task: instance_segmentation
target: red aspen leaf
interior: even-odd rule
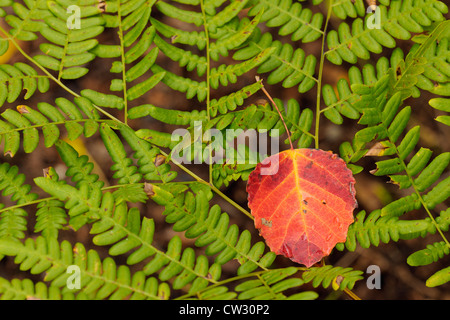
[[[249,177],[247,187],[249,207],[254,218],[255,225],[271,250],[275,253],[284,255],[293,261],[309,267],[329,254],[338,242],[345,242],[349,226],[353,221],[353,211],[357,206],[354,187],[355,181],[351,172],[346,166],[345,162],[334,153],[316,149],[291,149],[271,156],[258,164]]]

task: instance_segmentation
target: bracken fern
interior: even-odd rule
[[[0,66],[0,132],[4,157],[0,169],[0,188],[5,203],[0,204],[0,259],[13,259],[19,270],[42,276],[37,283],[29,279],[0,278],[1,299],[316,299],[319,293],[310,290],[320,286],[344,291],[356,298],[351,291],[364,274],[357,269],[322,264],[308,269],[288,262],[276,263],[276,257],[254,231],[236,223],[216,200],[221,198],[246,219],[253,219],[248,211],[225,194],[223,187],[247,178],[257,164],[209,163],[205,179],[173,159],[176,142],[168,128],[186,128],[195,136],[196,130],[216,129],[224,134],[228,129],[252,129],[279,137],[288,131],[297,148],[320,148],[320,122],[325,120],[339,126],[348,121],[356,128],[352,139],[335,147],[355,176],[365,170],[363,157],[381,157],[371,175],[385,177],[404,191],[400,197],[371,212],[357,211],[345,242],[336,247],[341,251],[439,234],[439,240],[410,255],[406,262],[413,267],[431,264],[449,255],[450,210],[444,205],[450,195],[449,152],[427,148],[419,124],[413,126],[411,118],[418,106],[404,106],[427,92],[435,96],[420,108],[440,111],[434,120],[444,126],[450,125],[450,37],[447,6],[438,0],[382,0],[374,13],[369,13],[363,0],[323,1],[261,0],[181,0],[171,1],[137,0],[106,1],[90,0],[26,0],[19,2],[0,0],[0,57],[15,49],[24,62],[9,63],[5,58]],[[26,177],[13,162],[17,154],[38,152],[43,148],[55,148],[66,168],[61,172],[49,166],[41,177]],[[100,139],[109,155],[111,180],[100,179],[96,165],[70,144],[80,137]],[[274,94],[277,107],[254,99],[266,83],[316,97],[312,108]],[[149,104],[145,98],[160,87],[184,94],[186,102],[200,107],[188,111]],[[110,66],[107,91],[75,86],[75,80],[98,77],[91,69],[97,63]],[[166,243],[158,237],[159,219],[144,214],[145,205],[152,203],[162,208],[165,223],[176,233]],[[329,64],[345,65],[348,73],[334,83],[326,83],[323,76]],[[184,149],[191,160],[208,149],[208,141],[188,141]],[[428,277],[427,286],[437,286],[450,281],[449,266]],[[92,237],[82,242],[63,240],[62,234],[87,228]],[[80,270],[80,288],[70,288],[68,268],[76,264]],[[309,53],[308,43],[319,43],[320,55]],[[396,46],[402,40],[412,44],[406,53]],[[40,52],[28,52],[26,43],[38,43]],[[410,220],[408,213],[418,209],[423,215]],[[49,91],[57,94],[54,101],[44,100]],[[240,149],[240,156],[249,159],[250,150]],[[257,74],[261,79],[248,83],[249,75]],[[153,127],[138,127],[135,123],[158,124]],[[180,171],[191,180],[176,178]],[[234,274],[223,275],[224,265]],[[30,99],[30,105],[21,104]]]

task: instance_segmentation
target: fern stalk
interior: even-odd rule
[[[315,129],[315,133],[314,137],[315,141],[315,148],[319,150],[319,128],[320,124],[321,104],[322,80],[324,64],[325,55],[324,54],[325,50],[326,32],[331,15],[332,12],[333,0],[330,0],[327,15],[323,32],[321,47],[321,51],[319,67],[319,72],[317,82],[316,110]]]
[[[120,49],[122,68],[122,82],[123,88],[124,110],[124,123],[127,124],[128,120],[128,100],[127,95],[126,74],[126,70],[125,65],[126,67],[125,56],[124,35],[123,31],[121,10],[122,6],[121,2],[119,0],[118,5],[118,16],[119,20],[118,29],[118,34],[121,45],[120,44]]]

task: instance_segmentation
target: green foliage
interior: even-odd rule
[[[450,196],[449,152],[427,145],[423,127],[415,119],[417,97],[432,94],[428,104],[419,107],[436,112],[436,125],[450,126],[450,25],[445,16],[449,8],[441,1],[381,1],[376,13],[368,13],[364,0],[348,1],[239,1],[183,0],[176,1],[130,0],[100,2],[96,0],[27,0],[20,2],[0,0],[0,60],[0,139],[4,156],[13,158],[0,164],[0,260],[12,259],[19,270],[40,276],[41,280],[0,278],[0,299],[258,299],[315,299],[320,295],[311,286],[350,293],[364,273],[349,267],[327,265],[304,268],[284,261],[281,268],[274,254],[250,227],[235,222],[235,211],[251,220],[250,213],[224,193],[224,189],[237,181],[246,181],[256,164],[248,159],[264,160],[247,147],[239,147],[231,160],[246,159],[245,163],[208,163],[209,178],[203,178],[173,158],[178,142],[168,128],[182,128],[191,133],[184,150],[191,160],[209,150],[210,141],[202,135],[211,128],[225,135],[228,130],[254,130],[280,140],[288,132],[296,148],[319,148],[327,136],[319,136],[321,121],[337,126],[348,122],[353,129],[351,141],[342,142],[337,150],[355,175],[365,170],[364,157],[375,158],[374,178],[386,179],[402,191],[401,195],[374,211],[357,211],[345,242],[335,248],[344,251],[437,234],[442,238],[407,257],[407,264],[417,267],[437,262],[449,254],[450,209],[445,204]],[[46,168],[42,177],[25,176],[21,163],[13,164],[18,155],[22,160],[44,149],[56,150],[64,169]],[[87,140],[99,137],[111,166],[102,168],[71,145],[83,136]],[[275,105],[258,100],[266,83],[317,97],[312,106],[274,94]],[[185,105],[196,105],[193,111],[148,103],[157,88],[185,95]],[[98,76],[93,70],[96,63],[108,66],[108,92],[85,86]],[[349,65],[348,72],[333,83],[324,82],[328,64]],[[428,277],[427,286],[437,286],[450,281],[447,267]],[[68,268],[74,265],[80,267],[80,289],[70,289]],[[92,240],[72,243],[61,236],[88,230]],[[12,49],[22,60],[10,64],[7,58]],[[171,229],[167,242],[160,233],[161,224]],[[396,47],[402,40],[411,42],[407,53]],[[313,54],[307,44],[316,43],[322,54]],[[28,52],[28,42],[39,44],[39,50]],[[158,206],[150,218],[145,212],[149,205]],[[98,176],[102,169],[112,174],[108,180]],[[408,215],[413,211],[423,214],[412,219]],[[55,101],[48,101],[48,93],[56,95]],[[368,27],[378,21],[380,28]]]

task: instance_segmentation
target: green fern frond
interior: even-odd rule
[[[430,264],[437,261],[445,255],[449,255],[450,250],[449,246],[443,241],[439,241],[429,245],[424,249],[417,251],[410,255],[407,260],[407,263],[412,266],[421,266]]]
[[[272,134],[271,130],[278,129],[278,135],[282,135],[286,130],[280,117],[275,107],[265,103],[265,105],[252,105],[248,106],[243,110],[229,112],[225,115],[216,117],[213,121],[219,130],[231,129],[257,129],[261,132],[269,131],[271,135],[276,135],[275,131]],[[283,117],[287,127],[291,134],[291,138],[293,142],[298,141],[298,147],[308,147],[312,141],[310,131],[312,123],[312,111],[308,107],[301,110],[298,102],[294,99],[289,99],[286,104],[286,108],[280,99],[275,98],[274,100]],[[288,143],[287,139],[284,143]]]
[[[390,241],[397,241],[400,239],[408,239],[415,238],[419,236],[424,236],[430,231],[432,231],[432,226],[428,220],[401,220],[397,217],[393,216],[381,216],[381,210],[374,210],[366,217],[366,211],[360,211],[355,217],[355,221],[349,228],[345,244],[338,244],[335,249],[342,250],[345,248],[350,251],[354,251],[358,243],[364,248],[370,247],[371,245],[378,246],[380,242],[387,243]]]
[[[132,299],[168,299],[170,295],[169,286],[164,283],[160,283],[154,278],[147,278],[142,271],[131,275],[130,269],[126,266],[119,266],[109,257],[102,261],[95,250],[87,251],[81,243],[77,243],[74,247],[67,241],[46,240],[44,237],[39,237],[34,240],[28,238],[24,244],[4,239],[0,239],[0,254],[15,256],[15,263],[20,265],[21,270],[29,271],[33,274],[45,273],[44,281],[50,283],[51,293],[47,298],[56,298],[61,294],[73,298],[76,294],[76,298],[93,299],[122,299],[130,295]],[[12,280],[15,290],[11,290],[11,285],[2,279],[2,286],[0,293],[3,298],[13,295],[18,299],[37,297],[45,297],[46,289],[42,284],[33,286],[31,282],[21,283],[16,280]],[[66,272],[69,267],[74,265],[80,267],[80,289],[69,289],[67,285],[71,274]]]
[[[258,23],[259,16],[258,16],[250,22],[244,23],[233,34],[225,33],[215,42],[210,43],[209,49],[209,53],[212,59],[216,61],[219,59],[219,55],[224,56],[228,56],[228,51],[236,48],[242,44],[252,33]],[[196,68],[198,76],[202,76],[206,71],[206,58],[203,56],[194,55],[191,51],[182,49],[169,44],[158,36],[156,36],[154,42],[164,53],[164,54],[173,60],[178,62],[181,67],[186,67],[189,72]],[[186,34],[184,32],[181,40],[178,40],[178,33],[172,28],[168,33],[160,23],[155,21],[157,26],[159,26],[167,35],[171,35],[172,44],[179,41],[185,41]],[[188,36],[187,39],[196,38],[195,33],[194,36]],[[213,88],[217,88],[217,85],[213,86]],[[214,75],[210,75],[213,79]],[[221,83],[225,86],[227,84]]]
[[[224,209],[223,200],[251,219],[251,214],[218,188],[233,188],[245,180],[270,149],[261,144],[269,142],[272,153],[288,130],[291,136],[283,142],[297,148],[321,148],[324,119],[333,126],[351,125],[350,140],[339,145],[339,152],[354,175],[366,169],[364,158],[375,165],[370,175],[399,187],[393,198],[371,212],[359,211],[349,228],[346,241],[337,245],[336,250],[350,250],[438,234],[442,238],[411,253],[406,262],[412,266],[428,265],[449,256],[450,209],[445,205],[450,196],[450,152],[425,144],[423,123],[417,123],[416,105],[404,105],[426,93],[433,94],[425,108],[433,107],[437,126],[449,125],[450,34],[447,5],[437,0],[378,0],[376,9],[363,0],[317,1],[269,0],[178,0],[172,1],[138,0],[103,1],[93,0],[27,0],[19,2],[0,0],[0,15],[6,23],[0,26],[0,106],[16,104],[0,113],[0,136],[3,152],[17,162],[39,151],[39,145],[57,151],[65,168],[64,179],[51,166],[29,186],[15,164],[0,163],[0,190],[5,201],[0,204],[0,258],[15,263],[17,269],[36,276],[37,281],[0,277],[0,299],[228,299],[316,299],[318,286],[349,292],[363,276],[362,271],[331,265],[310,268],[294,267],[277,258],[270,249]],[[88,156],[79,154],[67,140],[98,137],[107,155],[112,181],[101,180]],[[152,104],[161,85],[200,103],[194,110]],[[95,63],[110,69],[104,93],[80,80]],[[255,99],[264,83],[290,89],[287,97],[269,88],[275,105]],[[450,280],[448,267],[431,274],[425,285],[438,286]],[[73,244],[61,239],[83,227],[91,232],[86,242]],[[347,71],[344,77],[329,83],[327,59]],[[195,163],[199,156],[208,168],[206,175],[194,173],[178,156]],[[164,243],[157,236],[159,222],[169,225],[174,234]],[[48,93],[51,79],[54,102],[39,100],[39,93]],[[30,52],[23,45],[25,41],[38,41],[39,53]],[[73,288],[71,268],[79,270],[79,287]],[[398,40],[407,41],[406,49],[396,48]],[[249,83],[247,77],[256,74],[257,82]],[[426,216],[409,219],[412,212]],[[29,106],[21,105],[21,99],[30,101]],[[144,213],[156,204],[159,209]],[[8,61],[15,50],[18,56]],[[162,212],[163,221],[154,215]]]
[[[24,5],[20,3],[11,1],[2,2],[2,8],[12,7],[15,14],[9,14],[5,16],[5,20],[11,28],[9,32],[12,37],[24,41],[29,41],[36,40],[38,37],[36,33],[40,31],[40,29],[46,26],[46,24],[40,20],[51,15],[45,2],[41,1],[27,1]],[[0,9],[4,12],[6,10]]]
[[[267,60],[258,67],[257,71],[259,74],[271,72],[266,79],[269,84],[274,84],[282,81],[283,87],[288,88],[298,85],[298,89],[301,93],[306,92],[312,88],[318,80],[314,77],[317,60],[314,55],[309,55],[305,57],[305,52],[300,48],[295,49],[288,43],[282,44],[279,40],[274,41],[270,33],[261,34],[258,28],[251,38],[247,46],[235,52],[232,59],[239,60],[247,60],[259,54],[264,50],[272,47],[276,49]]]
[[[51,287],[49,288],[45,283],[41,282],[34,283],[29,279],[18,279],[16,278],[9,281],[8,279],[0,278],[0,299],[5,300],[62,300],[60,299],[69,300],[74,300],[75,296],[71,293],[62,294],[60,288]]]
[[[212,68],[210,73],[211,87],[217,89],[219,85],[226,86],[230,83],[236,83],[238,77],[248,72],[262,63],[266,60],[269,59],[274,49],[272,48],[267,48],[259,53],[259,54],[244,62],[227,66],[223,64],[216,68]],[[206,81],[199,82],[191,79],[176,75],[168,71],[156,64],[154,64],[150,69],[155,73],[160,73],[165,72],[165,74],[161,81],[173,89],[182,92],[186,92],[186,97],[189,99],[195,96],[197,96],[199,102],[203,101],[206,97],[207,93],[206,85]],[[194,63],[198,61],[197,59],[189,59]]]
[[[83,184],[87,184],[90,188],[95,189],[103,187],[104,183],[103,181],[98,180],[99,176],[92,172],[94,166],[92,162],[89,162],[88,156],[84,155],[79,156],[78,152],[69,144],[61,140],[56,143],[56,148],[61,158],[67,167],[65,174],[66,176],[71,177],[72,181],[77,184],[74,187],[79,188]],[[58,181],[56,178],[52,180]],[[53,176],[48,176],[51,178]]]
[[[239,292],[238,299],[241,300],[248,300],[252,299],[257,300],[283,300],[287,298],[283,291],[300,286],[305,282],[303,280],[297,277],[289,277],[298,272],[297,268],[293,267],[288,268],[271,270],[260,274],[257,274],[256,279],[252,279],[241,283],[235,287],[235,291]]]
[[[103,15],[107,21],[105,27],[112,28],[118,28],[118,34],[120,43],[117,45],[110,45],[100,44],[91,51],[95,55],[105,58],[118,58],[113,62],[110,72],[114,74],[119,74],[120,78],[112,79],[110,87],[110,91],[119,91],[123,92],[123,98],[115,95],[103,94],[93,99],[96,92],[89,92],[92,97],[89,97],[93,103],[99,106],[116,108],[120,109],[125,108],[125,116],[127,120],[128,113],[128,101],[136,100],[145,94],[161,81],[165,74],[164,72],[155,72],[152,76],[145,76],[155,61],[159,51],[159,48],[154,48],[148,52],[155,35],[155,28],[147,26],[155,1],[130,0],[126,2],[106,6],[106,14]],[[81,95],[87,96],[82,91]]]
[[[177,43],[184,44],[192,46],[197,46],[199,50],[203,50],[206,45],[206,39],[204,31],[190,31],[179,29],[169,25],[165,24],[158,20],[150,17],[150,22],[156,29],[160,33],[167,38],[171,39],[171,43],[175,44]]]
[[[108,192],[103,197],[101,189],[91,189],[87,183],[82,183],[79,190],[74,187],[67,184],[62,184],[43,177],[35,178],[35,183],[43,190],[59,200],[65,202],[65,208],[69,210],[68,213],[70,217],[69,223],[76,231],[78,229],[90,221],[98,219],[100,213],[104,210],[111,210],[114,201],[112,196]]]
[[[262,51],[254,57],[244,62],[228,66],[222,65],[217,68],[212,68],[210,76],[211,84],[211,88],[218,89],[219,83],[223,86],[227,86],[229,82],[236,83],[238,75],[240,76],[268,60],[274,52],[275,48],[269,48]]]
[[[25,175],[21,173],[19,175],[19,168],[14,165],[12,166],[7,163],[2,163],[0,167],[0,190],[2,190],[2,196],[10,196],[12,201],[14,201],[18,204],[26,203],[35,200],[38,196],[36,193],[30,192],[31,186],[27,184],[24,184],[25,180]]]
[[[264,254],[265,246],[263,242],[259,242],[251,246],[251,234],[246,230],[240,233],[237,225],[229,225],[229,217],[227,213],[221,212],[220,207],[216,205],[209,207],[209,201],[212,195],[210,190],[203,191],[204,187],[200,189],[194,184],[190,184],[191,188],[195,191],[195,195],[191,191],[187,191],[187,187],[182,189],[176,189],[174,194],[162,187],[153,186],[153,191],[155,194],[150,196],[154,201],[161,205],[165,206],[165,210],[163,214],[166,216],[166,222],[174,224],[173,229],[176,231],[184,231],[186,237],[192,239],[196,238],[195,245],[199,247],[206,247],[205,251],[206,255],[217,255],[215,259],[215,263],[222,265],[233,259],[238,260],[241,265],[236,274],[247,274],[259,267],[264,269],[270,266],[276,256],[271,252]]]
[[[417,75],[417,81],[416,86],[421,89],[426,90],[432,93],[446,96],[450,95],[449,83],[450,73],[450,66],[448,59],[450,52],[449,46],[450,36],[448,29],[450,25],[448,21],[444,21],[437,26],[430,35],[430,36],[424,39],[421,39],[422,43],[414,45],[408,55],[415,59],[421,57],[427,60],[422,74]]]
[[[0,238],[17,239],[21,239],[25,238],[25,233],[27,229],[27,217],[28,215],[26,211],[20,208],[12,209],[4,209],[4,205],[2,203],[0,207],[1,212],[0,217]],[[0,254],[0,259],[2,256]]]
[[[379,14],[379,24],[380,28],[374,28],[370,29],[367,22],[368,19],[373,19],[373,16],[368,15],[365,23],[360,17],[353,20],[351,32],[349,26],[345,21],[339,25],[338,30],[331,30],[327,35],[327,42],[329,50],[326,53],[328,60],[335,64],[340,64],[344,61],[351,63],[356,63],[357,58],[366,59],[370,58],[370,52],[375,53],[380,53],[383,47],[394,48],[396,43],[394,39],[399,39],[406,40],[411,38],[411,32],[415,33],[419,33],[436,22],[440,22],[445,20],[443,14],[447,13],[447,8],[440,1],[432,0],[427,1],[391,1],[389,8],[383,5],[378,6]]]
[[[2,190],[2,196],[10,196],[11,200],[20,205],[34,201],[38,198],[37,194],[31,192],[31,186],[25,183],[25,174],[19,174],[19,168],[16,166],[12,166],[7,163],[2,163],[0,166],[0,190]],[[0,206],[0,238],[19,239],[24,239],[27,228],[27,213],[24,209],[19,207],[13,208],[5,207],[3,203]]]
[[[59,140],[56,146],[58,152],[68,168],[65,174],[70,177],[76,183],[75,187],[68,184],[63,180],[59,180],[56,174],[52,171],[44,177],[35,178],[35,183],[42,189],[59,200],[65,203],[64,206],[67,210],[70,218],[69,225],[77,230],[88,222],[97,219],[102,210],[108,210],[112,209],[114,199],[108,191],[104,196],[101,189],[104,184],[103,181],[98,180],[98,175],[91,173],[93,165],[85,155],[79,156],[75,149],[65,142]]]
[[[133,156],[137,160],[138,170],[146,180],[155,180],[164,182],[168,182],[176,178],[177,174],[177,171],[172,171],[169,163],[164,163],[156,160],[161,157],[161,153],[159,149],[153,146],[148,142],[138,137],[134,131],[130,128],[128,126],[122,125],[119,129],[122,136],[134,152]]]
[[[324,19],[323,14],[319,13],[313,14],[311,10],[307,8],[303,8],[300,3],[287,0],[268,1],[264,0],[262,1],[252,1],[252,5],[254,5],[248,13],[250,16],[254,16],[263,10],[264,13],[261,18],[261,22],[266,22],[267,27],[279,27],[278,33],[283,36],[292,34],[291,39],[295,41],[301,40],[305,43],[314,41],[323,35],[322,27]]]
[[[122,143],[118,136],[114,132],[108,125],[103,123],[101,126],[100,131],[101,136],[106,148],[112,159],[114,163],[111,167],[111,170],[116,172],[114,173],[113,178],[118,180],[118,184],[131,184],[139,182],[143,176],[141,174],[137,173],[138,169],[132,163],[132,159],[128,158],[126,152]]]
[[[430,100],[429,99],[429,103],[434,109],[441,110],[446,112],[450,112],[450,99],[442,98],[434,98]],[[434,119],[448,126],[450,126],[450,115],[441,115],[437,117]]]
[[[243,105],[245,99],[246,99],[255,93],[263,87],[262,81],[258,81],[255,83],[247,86],[235,92],[233,92],[218,99],[212,99],[210,103],[211,113],[212,117],[216,117],[218,111],[221,114],[226,114],[230,111],[234,110],[239,106]],[[217,123],[217,129],[222,130],[224,125]]]
[[[38,103],[38,111],[25,105],[19,105],[16,112],[12,109],[8,109],[0,115],[7,121],[0,120],[0,132],[5,139],[5,145],[4,152],[12,157],[16,154],[19,149],[22,140],[24,152],[29,153],[34,151],[38,145],[40,138],[38,128],[42,129],[45,147],[52,147],[60,137],[61,133],[58,126],[62,124],[66,127],[68,138],[74,140],[79,137],[83,132],[86,137],[92,136],[98,129],[98,121],[100,117],[90,102],[82,97],[74,98],[75,104],[64,98],[57,98],[55,101],[56,107],[44,102]],[[21,139],[19,132],[23,134]],[[88,119],[84,118],[86,114]],[[84,116],[80,111],[84,112]]]
[[[164,72],[164,76],[161,81],[174,90],[186,93],[186,98],[190,99],[196,96],[199,102],[206,100],[207,93],[206,82],[204,81],[200,82],[187,78],[180,76],[168,71],[156,64],[155,64],[150,68],[155,74],[158,73]]]
[[[420,96],[420,89],[429,91],[434,93],[437,89],[441,94],[448,95],[446,88],[447,79],[445,73],[448,64],[440,58],[433,59],[437,52],[442,52],[445,57],[447,51],[449,37],[444,34],[448,25],[447,21],[439,24],[421,44],[416,44],[405,59],[403,51],[399,48],[394,49],[389,62],[386,57],[381,57],[374,66],[368,63],[360,70],[353,65],[349,70],[348,75],[350,86],[345,79],[340,79],[337,84],[337,89],[340,97],[338,98],[328,85],[324,85],[322,89],[322,96],[327,107],[321,110],[328,119],[337,124],[342,123],[342,115],[354,119],[357,115],[356,111],[361,111],[361,108],[367,108],[367,103],[374,104],[380,97],[380,90],[387,88],[392,92],[401,90],[404,98],[411,96],[416,97]],[[367,96],[368,92],[362,91],[358,94],[362,84],[373,87],[371,97]],[[364,124],[366,120],[362,118],[359,123]],[[390,82],[394,83],[392,90],[389,85]],[[437,51],[438,42],[440,50]],[[439,69],[434,68],[435,63]]]
[[[325,288],[328,288],[331,284],[336,291],[338,287],[338,289],[343,290],[347,288],[351,290],[354,286],[357,281],[363,279],[362,271],[353,269],[349,267],[348,268],[338,267],[334,267],[329,265],[322,267],[313,267],[303,272],[302,277],[305,283],[311,282],[312,286],[316,288],[321,285]]]
[[[64,209],[64,203],[58,200],[53,200],[49,199],[49,200],[39,203],[38,208],[36,212],[36,223],[34,229],[35,233],[41,233],[43,237],[48,238],[53,238],[57,239],[58,237],[59,230],[63,229],[67,224],[67,215]]]
[[[335,2],[332,4],[332,8],[333,12],[339,19],[344,20],[348,17],[355,18],[358,16],[361,17],[365,15],[366,13],[366,8],[363,0],[357,0],[353,1],[349,0],[340,0],[342,1]]]
[[[450,280],[450,267],[446,267],[438,271],[431,276],[427,279],[426,284],[429,287],[434,287],[442,285],[449,282]]]
[[[13,65],[6,64],[0,65],[0,108],[5,102],[12,103],[17,100],[23,90],[27,91],[23,98],[26,100],[32,97],[37,90],[41,93],[46,93],[49,89],[49,79],[45,76],[40,76],[34,68],[24,63],[18,62]]]

